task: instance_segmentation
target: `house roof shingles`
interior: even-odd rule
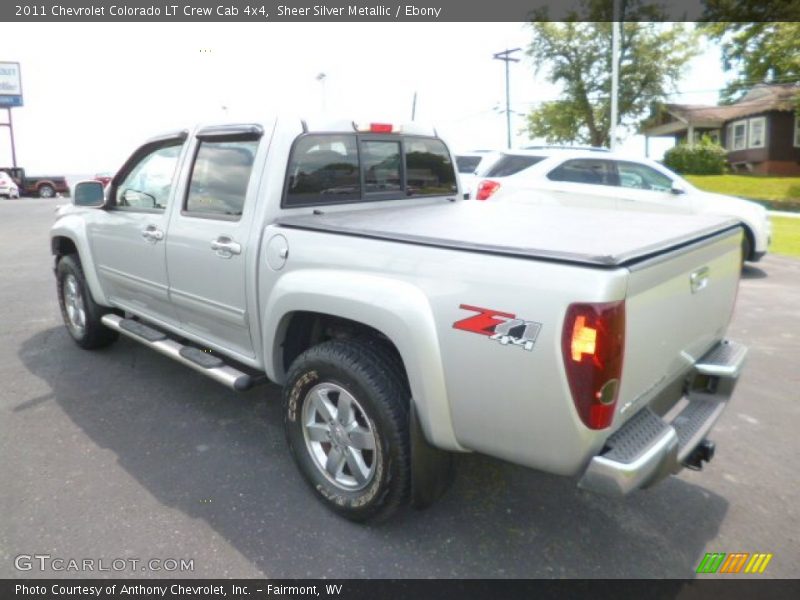
[[[742,99],[731,105],[715,106],[683,104],[667,104],[663,105],[665,111],[679,120],[687,123],[717,121],[721,124],[726,121],[737,118],[772,110],[783,111],[790,111],[795,110],[800,92],[800,85],[794,84],[761,84],[752,88]]]

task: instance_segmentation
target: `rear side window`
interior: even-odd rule
[[[521,155],[503,154],[484,175],[486,177],[503,177],[513,175],[542,161],[544,157],[536,156]]]
[[[360,199],[361,189],[357,143],[355,135],[319,135],[300,138],[295,144],[289,164],[285,204],[299,206],[311,204],[321,204]]]
[[[194,162],[185,207],[186,213],[213,216],[241,216],[258,142],[256,139],[247,141],[201,141]]]
[[[406,193],[408,196],[429,195],[447,195],[455,192],[456,188],[455,171],[448,151],[444,143],[437,139],[427,138],[405,138]]]
[[[464,174],[471,174],[475,172],[481,161],[481,157],[467,156],[456,156],[456,160],[458,172]]]
[[[455,170],[448,151],[443,142],[435,138],[364,135],[354,134],[312,134],[299,137],[293,148],[289,163],[282,206],[289,207],[404,198],[410,196],[439,195],[452,194],[457,190]]]
[[[586,184],[616,186],[619,185],[619,180],[612,161],[585,159],[576,159],[567,161],[550,172],[547,176],[549,180]]]

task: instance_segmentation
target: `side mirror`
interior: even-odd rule
[[[88,180],[79,182],[76,186],[73,195],[73,202],[75,206],[92,207],[102,207],[105,205],[104,186],[100,181]]]
[[[682,183],[678,181],[673,181],[670,190],[672,194],[677,195],[681,195],[686,193],[686,189]]]

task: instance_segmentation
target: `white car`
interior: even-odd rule
[[[771,240],[771,226],[766,209],[756,203],[737,198],[702,191],[660,164],[650,160],[629,157],[614,153],[591,150],[551,149],[543,148],[532,150],[511,150],[503,152],[498,159],[478,173],[478,184],[474,198],[481,200],[522,202],[537,204],[553,204],[577,207],[674,213],[703,213],[735,217],[743,224],[745,232],[743,240],[743,260],[758,261],[765,255]]]
[[[461,184],[462,191],[470,194],[469,198],[475,198],[476,186],[478,180],[476,174],[485,169],[499,157],[499,153],[487,150],[474,150],[476,151],[462,152],[455,154],[458,177]]]
[[[8,199],[19,198],[19,191],[18,187],[11,177],[6,173],[0,170],[0,196]]]

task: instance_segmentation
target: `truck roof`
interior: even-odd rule
[[[413,121],[396,121],[384,119],[353,119],[312,116],[306,118],[298,116],[279,115],[271,118],[260,118],[231,121],[215,121],[203,122],[190,129],[196,130],[238,128],[253,126],[260,127],[266,131],[271,129],[276,120],[294,122],[302,127],[306,133],[355,133],[361,131],[369,131],[371,124],[391,125],[395,134],[417,135],[438,137],[436,130],[432,125]],[[150,138],[149,142],[182,137],[189,134],[190,128],[163,132]]]
[[[677,215],[645,212],[490,203],[471,201],[444,201],[437,205],[389,206],[376,208],[281,217],[276,222],[281,226],[465,250],[570,262],[594,266],[617,267],[737,227],[739,222],[731,218],[712,215]]]

